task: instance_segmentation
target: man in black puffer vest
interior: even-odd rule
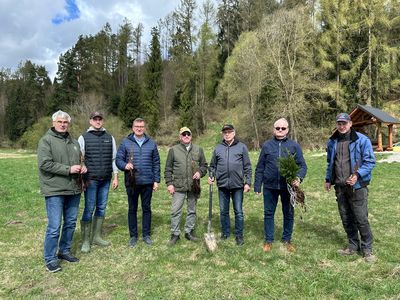
[[[107,205],[109,189],[113,172],[114,176],[112,183],[113,190],[118,187],[118,170],[115,164],[116,150],[116,145],[114,137],[107,133],[105,128],[103,127],[104,121],[103,115],[97,111],[90,114],[90,128],[82,135],[78,139],[87,169],[85,197],[85,206],[81,221],[82,245],[81,251],[85,253],[89,252],[91,244],[102,246],[109,246],[110,242],[106,241],[101,238],[101,232],[105,214],[105,210]]]

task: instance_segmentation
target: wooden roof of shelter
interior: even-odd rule
[[[357,104],[357,106],[350,114],[352,121],[352,126],[356,128],[360,128],[364,126],[371,125],[376,125],[377,131],[378,141],[376,151],[383,151],[382,139],[381,126],[385,124],[388,128],[388,146],[384,148],[389,151],[393,150],[393,125],[397,125],[400,124],[400,120],[377,108],[371,106],[365,105]]]
[[[349,114],[352,120],[353,126],[357,127],[361,127],[367,125],[373,124],[380,123],[385,125],[400,124],[400,120],[377,108],[371,106],[365,105],[357,104],[357,107]]]

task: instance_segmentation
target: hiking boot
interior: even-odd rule
[[[47,263],[46,266],[47,270],[52,273],[54,273],[62,270],[60,265],[58,261],[52,261],[54,262]]]
[[[271,251],[272,243],[266,242],[265,242],[263,246],[263,251],[265,252],[269,252]]]
[[[340,255],[343,256],[349,256],[353,255],[357,253],[357,251],[348,247],[344,249],[340,249],[336,252]]]
[[[138,238],[137,240],[137,237],[131,237],[128,244],[130,248],[131,247],[132,248],[136,246]]]
[[[190,241],[194,242],[198,242],[199,241],[199,237],[198,239],[197,237],[193,235],[193,231],[189,233],[185,233],[185,238]]]
[[[180,238],[180,236],[178,235],[171,234],[171,237],[169,243],[168,241],[168,246],[172,246],[175,245]]]
[[[376,256],[372,254],[372,251],[364,251],[364,258],[365,262],[370,263],[371,263],[375,262],[377,258],[376,257]]]
[[[283,244],[285,247],[287,251],[292,253],[296,251],[296,250],[293,244],[289,241],[285,241],[284,243],[283,241]]]
[[[144,237],[143,238],[143,242],[147,245],[149,246],[152,245],[153,242],[152,241],[150,236],[146,236]]]
[[[222,240],[226,240],[230,237],[228,235],[222,234],[221,233],[220,239]]]
[[[57,255],[59,259],[65,260],[72,263],[77,262],[79,262],[79,259],[71,254],[70,252],[66,253],[63,254],[59,253],[57,254],[59,255]]]
[[[240,246],[244,244],[244,241],[243,236],[236,236],[235,241],[236,239],[236,243],[239,247]]]

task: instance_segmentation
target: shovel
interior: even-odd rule
[[[216,239],[214,233],[211,232],[212,210],[212,197],[213,187],[212,189],[213,184],[210,184],[209,187],[209,210],[208,221],[207,232],[205,235],[205,243],[208,251],[213,252],[216,250],[217,246]],[[213,178],[211,171],[210,173],[210,178]]]

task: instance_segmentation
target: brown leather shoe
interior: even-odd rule
[[[296,250],[294,246],[291,242],[285,242],[283,243],[287,250],[287,251],[292,253],[296,251]]]
[[[266,252],[270,252],[271,250],[272,244],[270,243],[264,243],[263,247],[263,251]]]

